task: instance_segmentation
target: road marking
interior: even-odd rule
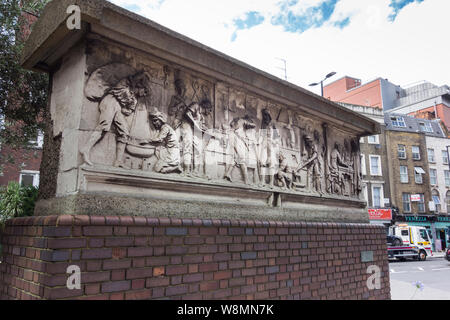
[[[425,270],[421,267],[419,267],[417,268],[421,271],[423,271]]]
[[[436,269],[431,269],[434,271],[446,270],[450,270],[450,268],[440,268]]]

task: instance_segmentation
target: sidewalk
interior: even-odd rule
[[[442,260],[445,256],[445,252],[433,252],[433,256],[426,257],[429,258],[442,258]]]
[[[394,300],[450,300],[450,293],[445,291],[428,287],[424,287],[423,291],[417,290],[411,283],[390,279],[391,287],[391,299]]]

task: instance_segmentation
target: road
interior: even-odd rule
[[[391,296],[392,300],[450,300],[450,262],[441,257],[428,257],[426,261],[416,261],[408,260],[403,262],[397,261],[392,261],[389,263],[391,287]],[[423,290],[416,290],[413,284],[419,281],[423,284]]]

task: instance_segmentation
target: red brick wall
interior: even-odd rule
[[[2,237],[3,251],[3,261],[0,265],[0,298],[7,299],[155,299],[162,298],[185,299],[390,299],[389,277],[384,229],[376,226],[359,224],[243,221],[125,217],[51,216],[12,219],[8,222]],[[366,286],[368,265],[378,265],[382,271],[382,287],[378,290],[369,290]],[[69,276],[66,272],[69,265],[78,265],[81,269],[81,290],[70,290],[65,287]],[[374,262],[361,263],[361,251],[374,250]]]
[[[407,115],[413,116],[417,118],[420,118],[432,120],[437,118],[441,119],[447,128],[447,130],[450,130],[450,108],[447,106],[443,104],[438,104],[438,105],[431,107],[422,109],[418,111],[411,113]],[[434,113],[438,113],[435,116]]]
[[[352,89],[355,79],[347,77],[345,77],[324,87],[324,97],[333,101],[359,105],[375,107],[382,109],[383,104],[381,94],[381,87],[380,80],[375,80],[353,89]]]
[[[2,166],[3,170],[3,174],[0,178],[0,186],[9,184],[7,182],[14,181],[19,182],[20,174],[21,170],[39,171],[42,155],[42,149],[27,149],[15,150],[11,148],[4,144],[1,149],[0,165]]]

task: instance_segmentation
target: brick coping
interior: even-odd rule
[[[86,225],[109,226],[192,226],[215,227],[254,227],[258,228],[275,227],[294,228],[311,227],[334,228],[345,228],[349,227],[354,228],[359,227],[373,229],[384,229],[382,225],[358,223],[312,222],[295,221],[297,222],[285,221],[239,220],[213,219],[183,218],[161,218],[137,216],[99,216],[77,215],[54,215],[50,216],[41,216],[14,218],[7,221],[5,226],[79,226]]]

